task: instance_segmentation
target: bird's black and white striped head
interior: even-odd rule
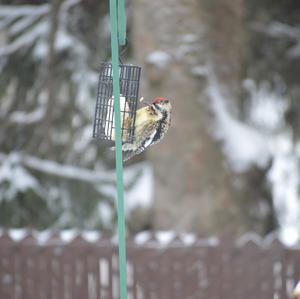
[[[164,97],[158,97],[153,100],[152,105],[153,109],[158,113],[170,112],[171,110],[171,105],[170,100]]]

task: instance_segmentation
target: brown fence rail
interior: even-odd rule
[[[137,244],[133,241],[128,241],[127,252],[128,299],[286,299],[291,298],[292,290],[300,276],[300,248],[286,248],[276,239],[271,242],[261,241],[255,241],[258,237],[242,239],[235,243],[227,238],[212,242],[207,239],[198,239],[188,245],[184,244],[180,238],[176,237],[165,246],[153,238],[142,244]],[[25,237],[18,241],[14,240],[8,232],[3,232],[0,237],[0,299],[119,299],[117,246],[113,241],[100,237],[92,242],[88,241],[81,235],[68,242],[63,241],[59,235],[54,235],[43,243],[31,233],[27,233]]]

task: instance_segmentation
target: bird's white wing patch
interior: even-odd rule
[[[154,137],[156,133],[156,131],[154,131],[145,142],[144,147],[146,148],[152,144]]]

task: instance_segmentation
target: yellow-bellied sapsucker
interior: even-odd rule
[[[123,153],[123,160],[125,161],[129,159],[135,155],[142,153],[146,148],[160,141],[164,137],[170,126],[171,118],[171,103],[167,98],[161,97],[153,100],[151,104],[137,110],[136,115],[134,135],[134,139],[133,143],[123,143],[122,147]]]

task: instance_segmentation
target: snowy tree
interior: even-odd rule
[[[1,88],[1,121],[4,125],[0,139],[2,155],[1,166],[1,214],[1,224],[18,226],[29,225],[43,227],[51,225],[64,226],[76,225],[81,227],[85,218],[95,213],[100,198],[105,198],[98,190],[101,183],[100,176],[97,188],[84,180],[83,173],[93,166],[97,159],[97,149],[90,139],[94,89],[97,83],[97,73],[91,66],[95,59],[96,50],[92,51],[92,45],[84,40],[81,25],[105,28],[105,18],[99,18],[103,3],[95,6],[99,14],[90,24],[82,24],[84,14],[89,12],[77,1],[64,1],[56,0],[51,4],[31,5],[1,6],[0,12],[1,44],[0,51],[2,76],[0,80]],[[105,51],[99,51],[99,58],[106,56]],[[79,169],[71,169],[70,165],[76,165]],[[98,39],[104,41],[107,36],[103,36]],[[87,198],[83,203],[82,197]],[[102,224],[100,219],[98,225]]]
[[[265,134],[269,143],[267,150],[270,156],[271,165],[266,175],[265,179],[268,183],[276,213],[279,230],[283,239],[291,242],[300,238],[300,206],[299,147],[299,111],[299,98],[300,94],[299,85],[300,58],[299,54],[300,22],[299,3],[289,0],[284,2],[278,1],[274,2],[265,0],[263,1],[247,1],[246,25],[249,32],[249,47],[245,63],[245,87],[246,93],[244,110],[246,121],[250,121],[252,126]]]
[[[0,5],[0,65],[2,74],[0,80],[1,91],[0,112],[1,131],[0,138],[0,225],[17,226],[31,225],[40,228],[77,226],[77,227],[113,229],[115,220],[114,187],[114,174],[102,148],[92,141],[92,127],[98,77],[98,67],[101,61],[108,59],[109,33],[106,1],[54,0],[51,4],[47,3],[36,5]],[[148,171],[143,165],[126,172],[126,186],[130,187],[137,176],[144,178],[143,173]],[[132,193],[133,201],[137,197]],[[131,206],[136,205],[129,200]]]

